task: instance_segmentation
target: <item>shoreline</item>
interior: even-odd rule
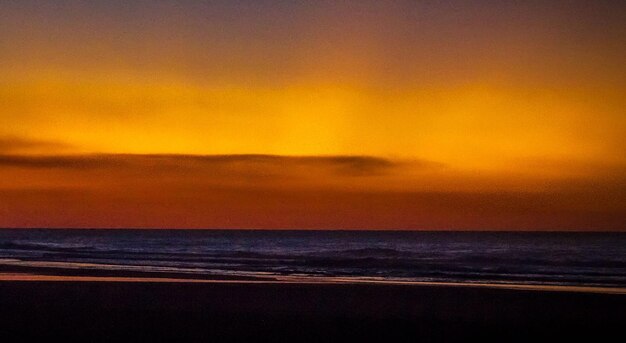
[[[125,274],[105,276],[83,275],[62,275],[0,272],[0,282],[23,281],[68,282],[134,282],[141,283],[145,282],[158,283],[214,283],[237,284],[303,284],[308,285],[331,284],[344,284],[389,285],[449,287],[498,289],[509,290],[547,292],[569,292],[626,295],[626,288],[614,287],[578,286],[556,285],[515,284],[493,283],[444,282],[407,281],[363,279],[339,277],[308,277],[290,276],[254,277],[232,277],[216,276],[204,279],[191,277],[185,278],[178,277],[164,273],[159,276],[134,276]]]

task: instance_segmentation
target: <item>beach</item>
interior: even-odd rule
[[[476,338],[482,341],[516,341],[586,339],[598,342],[620,333],[626,318],[626,265],[623,258],[626,238],[623,234],[515,233],[357,232],[134,230],[4,230],[0,232],[0,336],[3,342],[59,338],[64,341],[206,342],[211,341],[340,341],[350,339],[381,342],[460,341]]]
[[[154,280],[128,277],[88,278],[22,277],[12,277],[7,273],[0,282],[0,335],[18,340],[61,338],[65,340],[106,341],[119,340],[163,341],[258,340],[321,341],[354,338],[367,341],[447,341],[474,338],[493,341],[524,341],[530,339],[555,339],[584,338],[598,340],[619,333],[626,319],[626,295],[563,290],[515,289],[461,285],[388,284],[336,282],[320,283],[231,280],[197,280],[169,279]]]

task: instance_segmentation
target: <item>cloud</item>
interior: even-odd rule
[[[140,168],[148,170],[197,169],[234,172],[253,169],[262,173],[270,170],[279,171],[292,168],[315,170],[323,170],[335,174],[347,176],[377,175],[398,167],[403,163],[384,158],[368,156],[291,156],[252,154],[232,155],[202,155],[114,154],[41,156],[6,154],[1,154],[0,159],[0,167],[74,169],[90,169],[115,167],[134,168]],[[432,165],[424,160],[421,165],[425,166]]]
[[[20,153],[36,151],[55,151],[67,149],[70,145],[62,142],[46,140],[31,139],[13,136],[0,137],[0,153],[4,154],[11,153]]]
[[[204,187],[232,189],[316,189],[375,190],[410,187],[407,182],[416,181],[412,174],[439,170],[440,164],[424,161],[404,161],[372,156],[292,156],[253,154],[233,155],[177,155],[155,154],[102,154],[80,155],[34,155],[0,154],[0,188],[32,187],[56,188],[61,187],[118,190],[131,188],[148,190],[160,189],[196,190]]]
[[[401,162],[379,157],[367,156],[293,156],[258,154],[236,154],[234,155],[129,155],[136,158],[151,161],[165,160],[169,163],[184,165],[192,162],[205,167],[225,168],[232,169],[238,167],[242,169],[252,167],[260,169],[281,168],[323,169],[327,171],[347,176],[376,175],[389,171],[400,166]]]
[[[13,167],[24,168],[47,169],[53,168],[68,169],[92,169],[115,165],[119,165],[123,163],[123,161],[114,157],[104,156],[38,156],[16,155],[0,155],[0,167]]]
[[[118,154],[45,156],[0,154],[0,227],[126,227],[263,228],[361,228],[394,229],[507,229],[533,230],[546,229],[622,230],[626,214],[624,173],[615,171],[615,177],[602,177],[597,173],[580,179],[550,180],[549,187],[536,187],[529,183],[522,190],[498,185],[501,181],[488,175],[478,179],[433,162],[389,159],[371,156],[291,156],[269,155],[130,155]]]

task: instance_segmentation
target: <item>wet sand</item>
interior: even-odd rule
[[[0,336],[22,340],[28,338],[48,339],[52,337],[90,341],[109,341],[123,339],[150,341],[175,341],[246,340],[333,341],[353,338],[366,341],[465,340],[471,338],[493,341],[524,341],[528,339],[601,339],[620,332],[626,320],[626,295],[561,290],[513,289],[452,285],[352,283],[314,283],[237,280],[185,280],[176,278],[153,280],[129,276],[118,276],[107,279],[92,276],[57,278],[50,276],[32,276],[28,280],[6,273],[0,283]]]

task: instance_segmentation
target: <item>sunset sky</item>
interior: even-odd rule
[[[626,230],[626,4],[622,1],[247,1],[0,1],[0,227],[413,229],[430,230]]]

